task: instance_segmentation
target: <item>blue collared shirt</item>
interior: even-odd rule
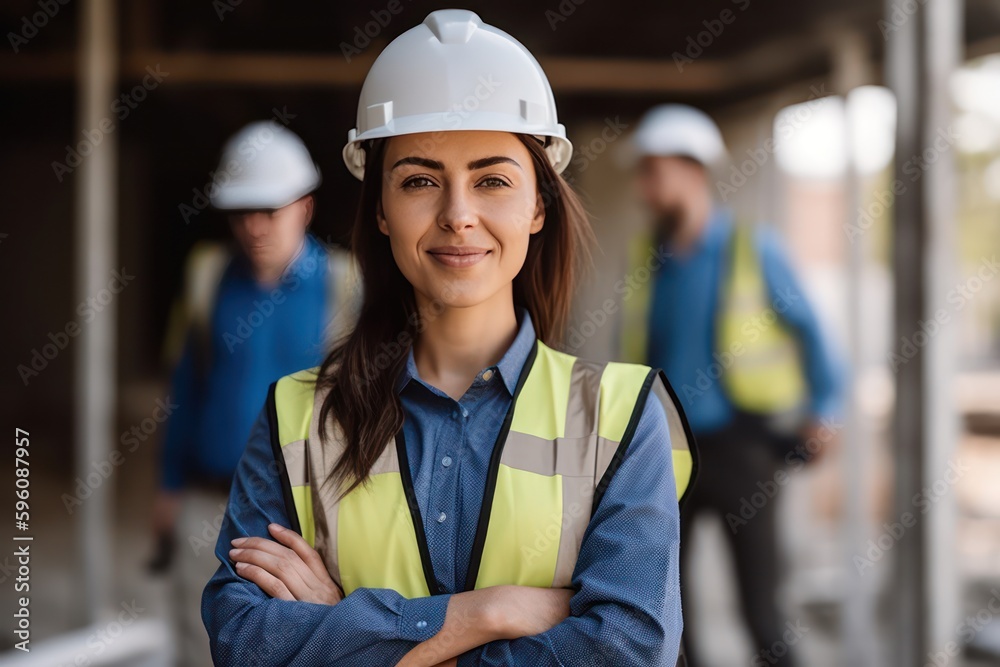
[[[732,215],[726,208],[716,207],[701,235],[685,253],[668,258],[655,274],[649,324],[649,365],[663,368],[679,396],[691,426],[696,434],[714,431],[727,425],[734,416],[734,409],[714,371],[717,366],[715,336],[720,285],[725,273],[726,249],[733,232]],[[809,394],[808,411],[816,418],[835,418],[841,409],[842,371],[830,342],[824,335],[793,270],[778,236],[772,229],[756,229],[754,237],[771,303],[782,303],[780,316],[799,339]]]
[[[420,379],[411,354],[397,384],[403,406],[406,448],[434,571],[445,594],[408,600],[388,589],[358,589],[334,606],[273,599],[236,574],[227,556],[232,538],[267,535],[268,522],[290,525],[278,478],[274,475],[267,414],[262,410],[240,463],[216,550],[221,565],[203,594],[202,611],[217,665],[276,664],[301,667],[308,665],[364,666],[396,664],[406,652],[442,629],[450,595],[463,590],[491,453],[520,374],[536,338],[530,316],[523,310],[515,340],[497,364],[481,371],[458,402]],[[600,657],[608,665],[674,666],[682,627],[678,569],[679,519],[666,414],[657,399],[649,396],[633,440],[585,534],[573,578],[572,616],[551,630],[535,636],[493,642],[460,656],[459,665],[581,665]]]
[[[167,422],[162,453],[162,487],[172,490],[180,489],[195,479],[230,480],[244,449],[258,411],[266,397],[269,384],[280,377],[321,362],[324,355],[324,337],[329,315],[327,251],[318,240],[307,234],[301,250],[275,286],[261,286],[254,278],[247,258],[236,254],[221,278],[211,316],[210,352],[206,355],[198,332],[189,332],[182,356],[172,376],[171,400],[179,406]]]

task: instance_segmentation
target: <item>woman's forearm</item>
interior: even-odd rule
[[[448,605],[444,624],[439,632],[410,651],[399,664],[400,667],[430,667],[444,663],[466,652],[494,641],[504,639],[514,639],[547,631],[569,616],[569,600],[574,592],[562,589],[546,589],[517,586],[497,586],[452,595]]]

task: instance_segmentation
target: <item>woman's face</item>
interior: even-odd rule
[[[383,168],[383,190],[378,215],[379,229],[389,237],[393,256],[403,275],[413,285],[419,306],[435,302],[452,307],[469,307],[494,299],[512,298],[511,283],[524,264],[530,235],[542,229],[545,211],[536,186],[536,176],[530,152],[514,134],[494,131],[449,131],[395,136],[387,142]]]

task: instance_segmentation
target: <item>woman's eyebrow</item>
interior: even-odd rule
[[[469,170],[475,170],[501,163],[509,163],[523,170],[518,162],[509,157],[503,156],[491,156],[469,162],[467,166]]]
[[[436,170],[443,170],[444,166],[441,162],[425,158],[414,156],[409,156],[401,159],[395,163],[390,171],[404,165],[414,165]]]

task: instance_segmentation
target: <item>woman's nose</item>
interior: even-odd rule
[[[463,188],[448,188],[443,199],[443,206],[438,217],[438,224],[456,232],[476,224],[478,220],[478,215],[470,194]]]

